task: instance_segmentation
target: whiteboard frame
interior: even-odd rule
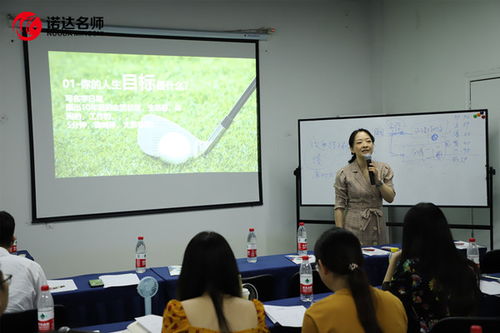
[[[492,206],[490,191],[490,183],[489,178],[491,177],[489,163],[489,156],[488,109],[475,109],[473,110],[462,110],[440,111],[409,113],[387,114],[378,114],[343,116],[317,118],[303,119],[298,119],[298,152],[299,164],[298,171],[296,175],[299,178],[297,182],[298,187],[297,192],[299,206],[306,207],[334,207],[334,200],[332,200],[332,204],[319,204],[303,203],[302,182],[301,172],[302,174],[301,137],[301,123],[306,122],[315,121],[357,119],[366,118],[384,118],[393,117],[416,116],[423,115],[427,116],[435,114],[454,114],[480,112],[481,111],[486,112],[485,125],[485,150],[486,163],[485,167],[486,173],[485,189],[486,193],[486,205],[438,205],[441,207],[457,207],[480,208],[491,208]],[[409,207],[412,205],[386,204],[385,201],[383,207]],[[346,160],[350,157],[346,156]],[[347,143],[348,138],[346,138]]]

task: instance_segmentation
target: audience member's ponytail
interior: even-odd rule
[[[376,318],[376,314],[373,296],[367,276],[362,267],[364,259],[361,250],[361,246],[359,241],[353,233],[344,229],[335,227],[324,232],[315,244],[315,254],[317,259],[330,271],[339,275],[347,276],[347,281],[356,306],[358,318],[365,332],[366,333],[382,333]]]
[[[366,333],[382,333],[377,321],[375,314],[376,313],[371,290],[370,285],[365,272],[359,267],[355,267],[348,275],[348,281],[351,293],[355,303],[359,320]],[[351,267],[355,265],[357,264],[351,264]]]

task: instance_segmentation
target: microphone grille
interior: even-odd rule
[[[371,160],[372,156],[369,154],[365,154],[367,155],[363,155],[364,159],[367,160]]]

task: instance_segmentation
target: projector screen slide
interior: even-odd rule
[[[54,37],[42,35],[24,46],[28,56],[33,158],[33,217],[35,221],[87,218],[96,214],[148,213],[166,210],[192,209],[239,205],[261,204],[260,171],[257,48],[257,42],[128,37],[103,35]]]

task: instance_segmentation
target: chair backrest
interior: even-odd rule
[[[478,325],[482,327],[482,333],[496,333],[500,332],[500,317],[446,317],[437,322],[431,329],[430,333],[470,333],[470,327],[473,325]]]
[[[274,277],[270,274],[265,274],[256,276],[248,277],[242,277],[242,284],[250,284],[256,288],[258,295],[258,300],[262,301],[266,301],[275,299],[274,295],[275,287],[275,281]]]
[[[38,328],[37,309],[32,309],[19,312],[5,313],[0,316],[0,332],[5,333],[38,333]],[[55,329],[67,325],[66,318],[66,311],[63,305],[54,305],[55,317]]]
[[[492,250],[485,253],[485,255],[480,258],[480,267],[481,273],[500,273],[500,249],[495,249],[497,250]]]
[[[291,276],[288,283],[288,293],[287,297],[296,297],[300,295],[300,272],[297,272]],[[318,271],[314,270],[313,273],[313,294],[319,294],[328,292],[332,292],[322,281],[319,275]]]

